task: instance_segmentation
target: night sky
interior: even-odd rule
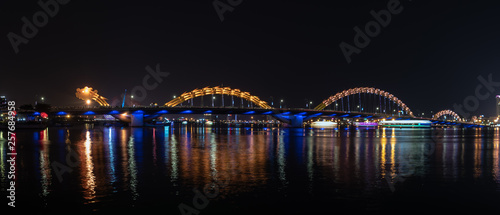
[[[222,85],[248,91],[266,101],[284,99],[288,107],[305,107],[305,100],[313,100],[314,106],[331,95],[343,90],[356,87],[375,87],[392,93],[403,101],[415,112],[448,109],[453,109],[453,103],[462,104],[467,96],[474,95],[476,87],[481,84],[476,77],[492,74],[493,80],[500,80],[500,52],[500,1],[400,1],[401,13],[391,15],[391,21],[357,54],[351,55],[352,62],[348,64],[339,46],[342,41],[352,45],[355,34],[354,27],[364,28],[367,23],[374,20],[369,11],[387,10],[389,1],[294,1],[255,1],[245,0],[224,13],[224,22],[220,19],[212,0],[200,1],[181,0],[177,1],[70,1],[64,5],[59,4],[59,11],[43,25],[27,44],[18,44],[19,51],[16,55],[8,36],[9,32],[22,36],[23,16],[31,20],[41,8],[36,1],[14,0],[3,0],[0,4],[0,63],[2,78],[0,93],[20,104],[33,103],[42,96],[52,105],[84,105],[75,96],[75,88],[90,86],[109,99],[118,98],[125,90],[141,84],[144,76],[148,74],[144,67],[160,65],[161,71],[171,73],[155,89],[147,92],[147,98],[141,103],[146,105],[152,102],[163,104],[183,92],[202,87]],[[495,92],[480,104],[477,114],[494,115]],[[219,1],[230,7],[226,0]]]

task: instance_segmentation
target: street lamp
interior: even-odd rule
[[[86,101],[87,106],[89,107],[89,106],[91,102],[88,98]]]
[[[41,97],[42,104],[44,101],[44,97]]]
[[[280,108],[282,108],[282,104],[284,101],[282,98],[280,101]]]

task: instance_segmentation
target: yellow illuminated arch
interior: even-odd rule
[[[463,121],[462,120],[458,114],[451,110],[443,110],[437,113],[433,116],[433,119],[439,119],[441,116],[448,115],[452,116],[459,121]]]
[[[193,98],[202,96],[218,94],[223,95],[229,95],[239,97],[252,102],[257,105],[261,107],[266,109],[271,108],[266,102],[261,100],[256,96],[251,95],[249,92],[244,92],[239,89],[232,89],[228,87],[221,87],[217,86],[215,87],[207,87],[200,89],[196,89],[189,92],[185,92],[178,97],[164,104],[168,107],[173,107],[178,105],[183,102]]]
[[[395,103],[411,116],[414,117],[413,113],[411,111],[406,105],[405,103],[404,103],[396,97],[388,92],[379,89],[368,87],[361,87],[357,88],[354,88],[346,90],[345,90],[334,95],[325,100],[316,107],[315,106],[315,110],[322,110],[334,102],[338,101],[342,98],[355,94],[362,93],[367,93],[379,95],[388,99]]]
[[[77,98],[87,101],[94,100],[102,106],[109,106],[109,104],[105,101],[108,99],[102,96],[98,95],[98,91],[86,86],[86,87],[81,89],[79,88],[76,89],[76,93],[75,94]]]

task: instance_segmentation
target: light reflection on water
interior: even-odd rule
[[[47,209],[63,200],[75,205],[86,205],[93,210],[109,207],[139,207],[147,202],[169,201],[168,210],[177,210],[177,203],[192,201],[194,188],[202,188],[207,184],[224,182],[227,186],[220,188],[220,192],[214,200],[224,202],[230,199],[250,195],[249,202],[283,198],[285,202],[304,201],[331,201],[348,196],[355,202],[365,199],[390,196],[389,182],[395,183],[397,191],[417,187],[421,190],[425,183],[457,183],[470,189],[480,189],[474,186],[479,183],[489,192],[493,187],[493,199],[499,199],[500,185],[499,129],[399,129],[393,128],[371,129],[347,129],[327,130],[293,129],[218,128],[185,126],[158,128],[139,128],[95,127],[88,125],[83,128],[50,128],[40,131],[19,131],[18,168],[23,169],[21,181],[27,184],[35,179],[37,183],[20,187],[19,195],[31,201],[27,204]],[[6,181],[6,142],[4,137],[0,141],[3,146],[0,151],[0,166],[2,190]],[[68,166],[69,170],[64,173],[60,182],[53,167],[54,161]],[[76,165],[68,164],[67,155],[76,151]]]

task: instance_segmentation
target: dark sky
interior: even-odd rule
[[[22,36],[23,16],[31,20],[41,8],[36,1],[4,0],[0,2],[0,34],[4,35],[0,41],[0,70],[2,74],[0,93],[20,103],[32,103],[42,95],[52,105],[83,105],[74,95],[75,89],[87,85],[99,90],[100,94],[111,99],[116,98],[125,90],[141,84],[144,76],[148,74],[144,67],[159,64],[161,71],[171,73],[158,87],[148,92],[143,104],[152,102],[165,103],[175,95],[201,87],[223,85],[248,91],[267,101],[271,97],[284,99],[289,107],[303,107],[306,99],[317,104],[329,96],[345,89],[364,86],[376,87],[392,93],[403,101],[415,112],[453,108],[453,103],[462,104],[467,96],[474,95],[476,87],[480,84],[476,77],[492,74],[493,80],[500,80],[500,52],[500,1],[445,1],[401,0],[402,13],[392,16],[388,25],[382,29],[359,54],[353,54],[351,64],[347,62],[338,45],[343,41],[352,45],[355,34],[353,27],[358,26],[364,30],[365,24],[375,19],[369,13],[386,9],[388,1],[294,1],[266,1],[244,0],[231,11],[224,13],[224,22],[220,20],[211,0],[201,1],[182,0],[178,1],[71,1],[64,5],[59,5],[59,11],[25,44],[20,44],[17,55],[7,36],[11,32]],[[495,114],[494,103],[495,98],[493,94],[479,104],[478,113],[490,115]],[[228,4],[226,0],[219,1]]]

